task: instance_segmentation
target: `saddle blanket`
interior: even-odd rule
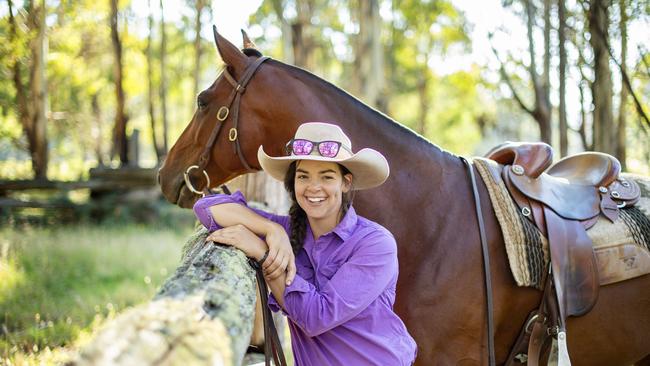
[[[613,223],[600,214],[597,223],[586,232],[593,242],[601,286],[629,279],[650,273],[650,178],[631,174],[623,174],[624,178],[636,181],[641,189],[641,198],[634,206],[620,209],[619,219]],[[492,205],[501,229],[512,274],[518,286],[534,287],[541,290],[548,268],[550,255],[547,240],[530,220],[523,215],[510,195],[498,171],[498,164],[492,160],[481,158],[473,158],[475,165],[487,187]]]

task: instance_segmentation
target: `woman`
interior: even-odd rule
[[[350,140],[337,125],[316,122],[302,124],[287,145],[287,156],[270,157],[259,147],[258,158],[263,169],[274,178],[284,181],[292,201],[289,216],[280,216],[248,208],[242,193],[210,196],[199,200],[194,207],[197,217],[211,232],[207,240],[234,246],[261,263],[271,292],[269,305],[273,311],[281,310],[288,317],[296,365],[412,365],[416,354],[416,345],[403,323],[393,311],[398,270],[396,243],[390,232],[378,224],[357,215],[351,204],[353,191],[379,186],[387,179],[389,172],[388,162],[379,152],[365,148],[353,155]]]

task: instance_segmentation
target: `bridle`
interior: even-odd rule
[[[209,193],[210,185],[210,181],[209,176],[205,169],[210,159],[211,151],[222,128],[227,121],[229,116],[232,115],[233,124],[228,133],[228,138],[233,144],[233,150],[240,160],[243,166],[249,171],[254,171],[248,163],[242,153],[239,140],[238,121],[241,97],[246,90],[246,87],[258,69],[269,57],[264,56],[257,59],[246,68],[240,81],[236,81],[227,69],[224,69],[223,76],[233,87],[226,104],[220,107],[216,115],[218,122],[213,129],[201,155],[197,164],[189,166],[184,173],[185,184],[190,191],[196,194],[204,196]],[[192,183],[190,173],[195,169],[202,172],[206,182],[202,191],[196,189]]]

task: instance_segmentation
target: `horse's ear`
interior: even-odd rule
[[[241,31],[243,39],[243,48],[246,49],[257,49],[257,48],[254,42],[250,40],[249,36],[247,34],[244,29],[241,29]]]
[[[222,59],[226,64],[235,68],[236,69],[243,70],[247,64],[247,56],[243,53],[234,45],[225,38],[218,33],[216,26],[213,25],[213,33],[217,49]]]

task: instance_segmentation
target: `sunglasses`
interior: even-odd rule
[[[303,156],[311,154],[316,145],[317,150],[320,155],[327,158],[332,158],[336,157],[341,147],[342,147],[349,152],[352,153],[349,149],[337,141],[326,141],[316,142],[304,139],[291,139],[286,146],[286,151],[287,155],[292,155]]]

